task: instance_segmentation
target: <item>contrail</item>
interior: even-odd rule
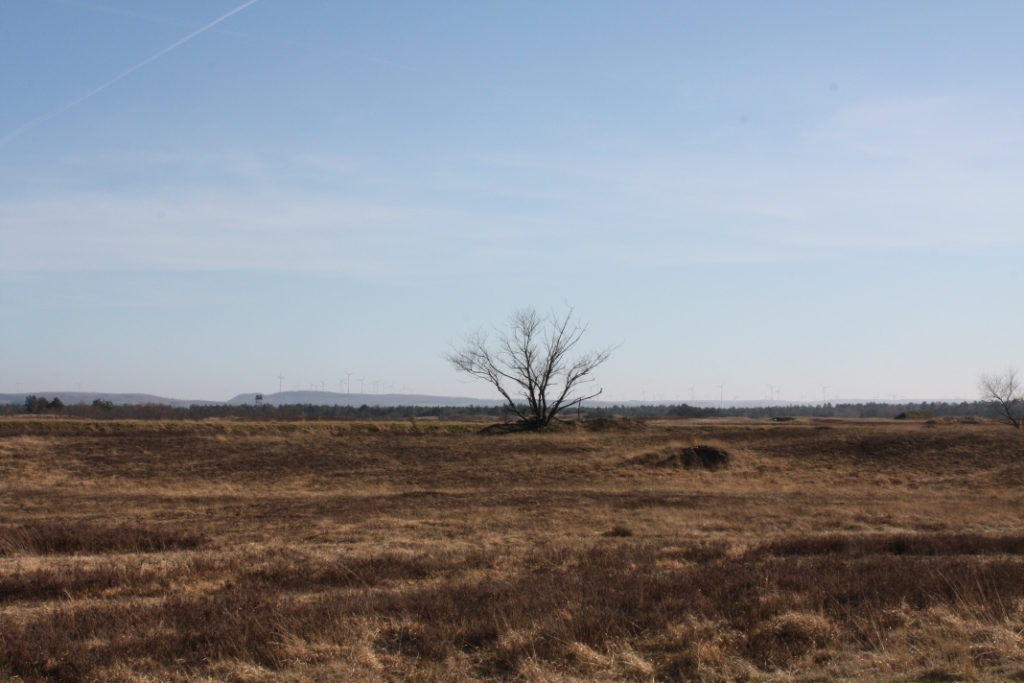
[[[203,26],[113,78],[76,99],[67,103],[24,124],[7,135],[0,139],[0,147],[4,146],[30,129],[73,107],[105,89],[200,34],[206,31],[249,6],[253,4],[258,0],[248,0],[239,6],[211,22]]]

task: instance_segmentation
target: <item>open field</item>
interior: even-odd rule
[[[481,424],[433,422],[139,422],[0,419],[0,676],[23,681],[343,681],[1024,680],[1024,450],[1019,432],[993,423],[859,421],[599,423],[548,434],[480,433]],[[681,466],[695,444],[728,451],[730,464],[715,470]]]

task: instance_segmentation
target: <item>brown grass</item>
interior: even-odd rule
[[[81,520],[50,519],[46,520],[33,520],[25,524],[0,526],[0,557],[13,555],[90,554],[118,552],[161,552],[180,549],[194,549],[204,544],[204,535],[170,528],[152,528],[124,522],[99,524]]]
[[[1001,680],[1024,677],[1024,464],[1016,434],[1000,426],[853,421],[603,423],[544,434],[479,432],[480,425],[441,423],[166,423],[12,419],[0,421],[0,676],[23,681],[336,681]],[[704,470],[697,455],[704,446],[729,453],[728,467]],[[683,466],[645,466],[677,453]]]

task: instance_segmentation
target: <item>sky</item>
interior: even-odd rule
[[[460,378],[442,356],[474,329],[500,326],[517,307],[573,314],[588,327],[580,349],[617,347],[595,376],[606,400],[668,400],[975,399],[978,374],[1024,363],[1024,41],[1024,4],[1017,2],[373,2],[197,0],[0,0],[0,393],[59,391],[143,392],[183,399],[226,400],[239,393],[315,387],[431,394],[494,397],[490,387]]]

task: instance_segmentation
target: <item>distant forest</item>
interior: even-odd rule
[[[48,402],[44,397],[29,396],[23,404],[0,404],[0,415],[43,414],[95,419],[203,420],[212,418],[254,420],[385,420],[418,418],[459,419],[504,421],[513,419],[502,406],[450,406],[442,407],[404,406],[388,407],[372,406],[300,405],[262,406],[194,405],[187,407],[175,407],[162,404],[116,404],[98,399],[91,404],[64,405],[57,399]],[[791,417],[893,418],[925,419],[935,417],[967,417],[1000,418],[993,403],[979,401],[958,403],[933,402],[894,404],[885,403],[804,405],[757,407],[696,407],[685,404],[599,407],[587,407],[562,413],[560,417],[586,419],[615,417],[644,418],[740,418],[763,419]]]

